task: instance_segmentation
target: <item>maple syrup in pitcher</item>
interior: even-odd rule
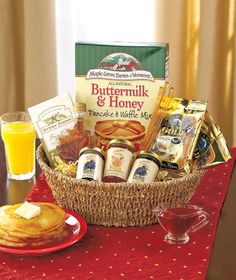
[[[108,148],[106,161],[103,179],[103,182],[126,182],[127,180],[133,159],[134,146],[130,141],[122,139],[115,139],[111,141],[110,142]]]
[[[209,214],[202,209],[202,208],[195,205],[184,203],[161,203],[154,209],[154,213],[158,216],[158,220],[161,226],[166,230],[167,234],[164,239],[167,243],[172,244],[183,244],[188,242],[189,238],[188,233],[190,232],[194,232],[205,226],[209,221]]]

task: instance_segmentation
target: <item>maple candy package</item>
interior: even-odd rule
[[[85,130],[84,123],[84,117],[86,110],[86,104],[80,103],[73,104],[70,94],[63,94],[31,107],[28,110],[39,138],[40,139],[51,168],[52,166],[56,171],[58,166],[70,170],[67,173],[73,176],[75,175],[76,164],[75,164],[79,157],[80,150],[86,146],[92,144],[90,134]]]
[[[106,147],[109,142],[113,139],[120,138],[133,142],[137,148],[143,139],[154,109],[160,87],[164,86],[165,80],[168,74],[168,44],[149,44],[109,43],[93,43],[77,42],[75,48],[76,101],[82,103],[86,104],[85,128],[98,138],[97,146]]]
[[[60,95],[36,105],[27,109],[30,115],[38,136],[43,146],[46,155],[51,167],[54,167],[55,159],[58,154],[58,150],[57,147],[59,143],[57,138],[59,137],[67,132],[67,130],[74,128],[74,122],[73,103],[71,98],[69,94],[63,94],[65,95]]]

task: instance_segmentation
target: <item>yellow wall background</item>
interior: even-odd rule
[[[153,28],[155,32],[155,41],[159,42],[164,41],[170,43],[170,67],[169,80],[174,87],[176,96],[191,99],[207,100],[209,104],[209,110],[214,119],[221,127],[229,146],[236,145],[236,106],[235,55],[236,45],[235,41],[236,9],[236,0],[155,0],[155,21]],[[23,110],[30,106],[57,95],[56,35],[55,0],[18,0],[14,1],[0,0],[0,7],[1,29],[0,36],[0,114],[14,110]],[[140,32],[140,41],[142,41],[142,32]],[[148,6],[148,0],[144,3]],[[127,28],[126,32],[131,32]]]
[[[236,145],[236,84],[235,59],[236,41],[235,37],[236,13],[236,5],[235,0],[201,0],[182,0],[174,1],[156,0],[156,41],[166,41],[170,43],[170,66],[169,79],[175,89],[175,95],[192,99],[208,100],[208,108],[215,121],[220,125],[229,145]]]

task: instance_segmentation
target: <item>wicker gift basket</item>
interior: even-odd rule
[[[175,202],[179,203],[188,202],[191,198],[199,181],[203,175],[204,171],[199,171],[178,179],[171,180],[163,182],[157,182],[146,184],[129,183],[129,186],[125,183],[102,183],[87,181],[82,181],[63,175],[61,172],[55,171],[49,167],[41,144],[37,150],[37,159],[41,168],[45,175],[48,183],[57,202],[60,206],[77,212],[82,215],[88,224],[120,227],[135,226],[143,226],[157,223],[157,218],[153,213],[152,209],[162,202]]]

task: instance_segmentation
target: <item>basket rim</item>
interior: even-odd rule
[[[36,150],[36,154],[37,160],[42,170],[47,172],[53,175],[53,176],[60,177],[60,179],[70,181],[76,183],[80,183],[80,185],[86,184],[86,187],[91,186],[91,187],[98,186],[103,186],[103,188],[109,187],[110,190],[111,186],[116,188],[123,187],[121,188],[126,187],[127,189],[127,182],[122,182],[118,183],[112,182],[107,183],[107,182],[85,181],[74,178],[63,174],[62,172],[53,170],[45,161],[43,157],[44,156],[45,158],[45,153],[42,144],[40,144]],[[205,171],[206,170],[202,169],[186,175],[180,178],[178,178],[174,179],[176,184],[180,184],[181,182],[185,182],[196,176],[201,178],[205,172]],[[161,186],[163,185],[163,181],[156,181],[158,182],[144,183],[129,183],[130,188],[132,186],[144,187],[151,186],[149,187],[158,186],[156,187]],[[164,181],[166,186],[170,184],[171,185],[173,184],[173,180],[166,180],[168,181]]]
[[[124,182],[120,183],[84,181],[65,175],[59,171],[55,171],[49,166],[43,146],[41,144],[37,149],[36,154],[38,162],[52,191],[53,195],[60,206],[80,213],[90,225],[100,225],[113,227],[145,226],[157,223],[157,219],[152,211],[160,202],[173,200],[182,202],[190,200],[196,189],[198,183],[204,174],[204,170],[198,171],[174,180],[163,181],[148,183],[128,183]]]

